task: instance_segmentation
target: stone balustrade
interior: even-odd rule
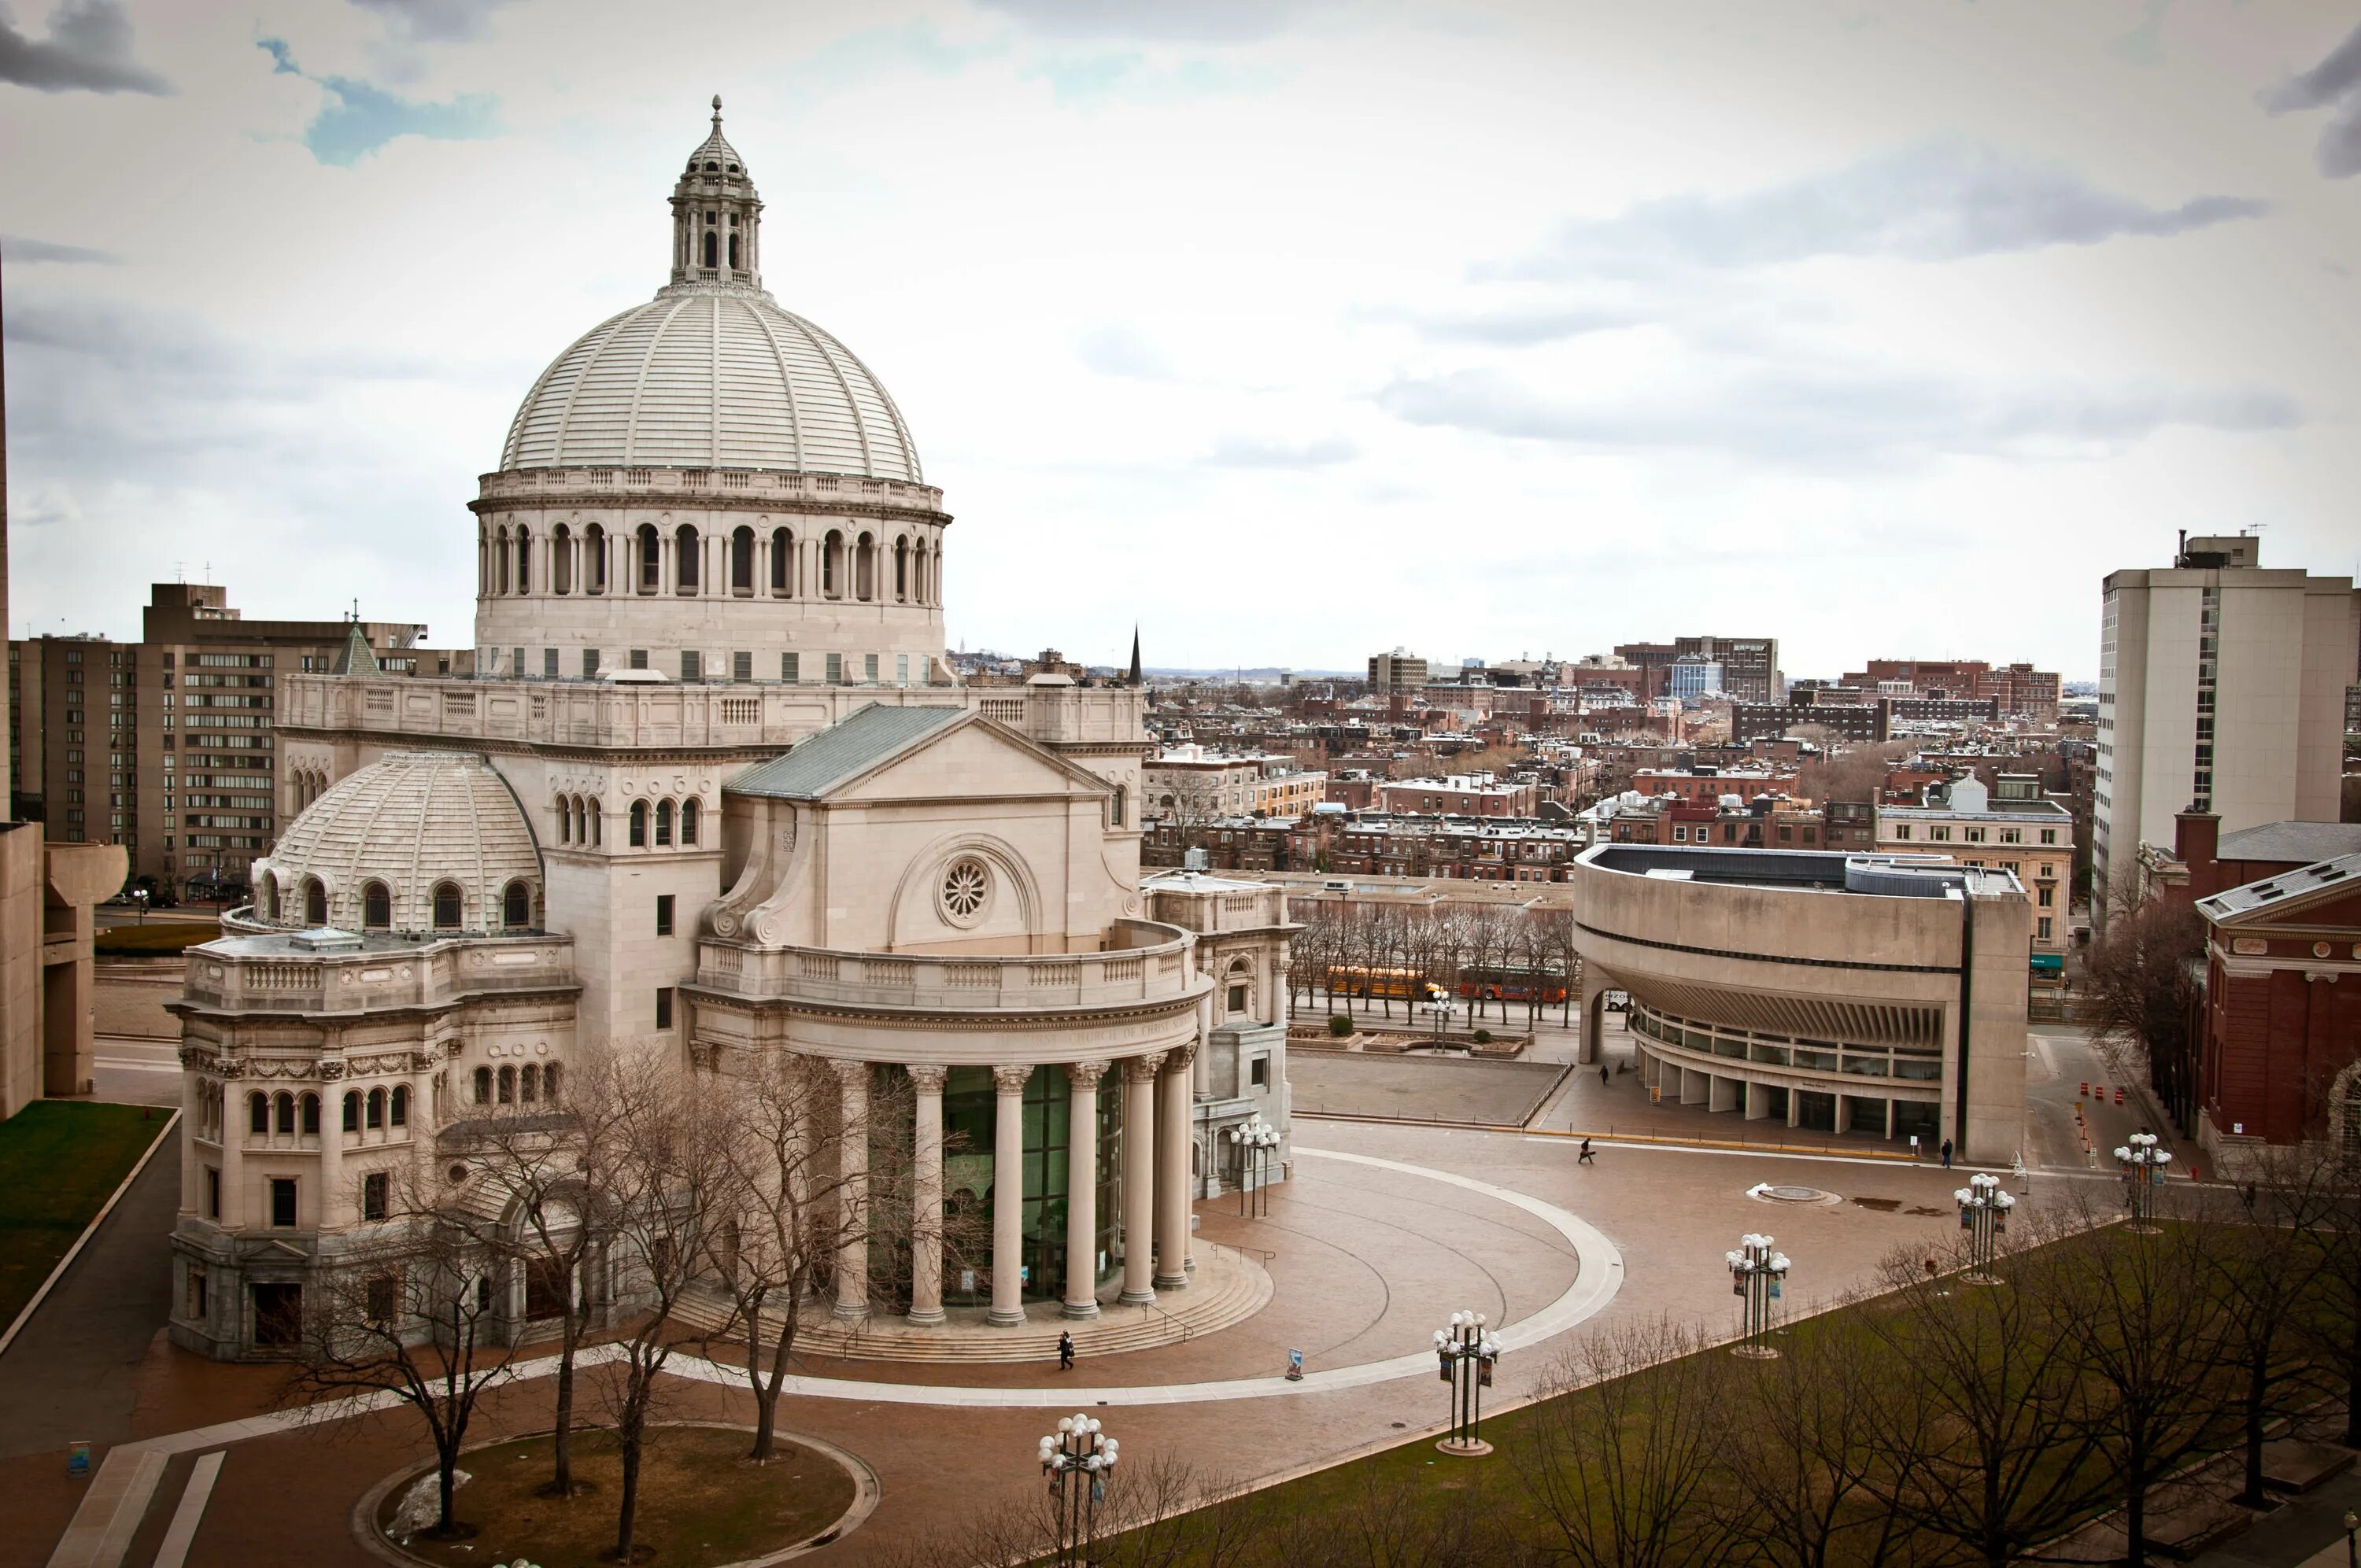
[[[629,504],[642,498],[653,506],[676,499],[741,499],[753,503],[849,511],[882,509],[940,513],[943,491],[933,486],[863,477],[653,466],[649,467],[566,467],[512,470],[483,477],[479,504]]]
[[[708,940],[700,948],[699,985],[743,996],[896,1008],[1034,1011],[1178,1001],[1190,993],[1194,979],[1191,937],[1174,927],[1149,921],[1121,920],[1110,930],[1107,951],[1043,955],[909,955],[796,947],[753,948]]]
[[[483,992],[576,989],[571,939],[555,937],[427,941],[373,936],[350,951],[304,952],[284,936],[230,936],[186,950],[183,999],[200,1009],[233,1013],[346,1014],[377,1009],[442,1006]]]

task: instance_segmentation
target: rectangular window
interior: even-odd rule
[[[1894,839],[1898,840],[1907,840],[1911,838],[1912,832],[1909,824],[1900,824],[1895,827],[1894,834]]]
[[[382,1220],[387,1217],[389,1206],[389,1175],[384,1172],[371,1172],[364,1177],[362,1198],[362,1219],[373,1221]]]
[[[274,1178],[269,1181],[271,1225],[277,1228],[293,1228],[297,1223],[297,1184],[294,1179]]]
[[[907,686],[910,681],[909,656],[906,654],[897,654],[896,659],[896,670],[895,680],[897,685]]]
[[[669,937],[675,934],[675,894],[657,895],[655,913],[655,934],[659,937]]]
[[[522,678],[525,673],[525,650],[521,645],[511,650],[512,655],[511,672],[513,676]]]
[[[551,679],[558,678],[560,654],[559,650],[553,648],[544,648],[543,676]]]
[[[599,670],[599,652],[595,649],[585,649],[581,654],[582,674],[585,679],[596,677]]]
[[[649,659],[648,651],[644,649],[632,649],[629,651],[628,661],[629,667],[635,670],[643,670],[649,668]]]
[[[1248,987],[1244,984],[1233,984],[1228,989],[1228,1011],[1233,1014],[1243,1014],[1248,1009]]]
[[[1268,1057],[1257,1056],[1249,1060],[1249,1081],[1251,1086],[1265,1087],[1268,1081]]]
[[[753,680],[753,654],[750,652],[741,651],[732,653],[732,680],[742,683]]]
[[[2056,841],[2057,830],[2053,828],[2043,828],[2040,833],[2040,842],[2045,845],[2054,845]]]
[[[397,1314],[398,1277],[390,1274],[369,1277],[365,1282],[365,1310],[368,1321],[372,1324],[384,1325],[390,1323]]]
[[[187,1271],[184,1317],[201,1321],[209,1318],[209,1275],[202,1266],[192,1266]]]
[[[2037,897],[2039,905],[2046,908],[2054,906],[2054,884],[2043,883],[2037,888]]]
[[[661,1030],[670,1029],[673,1025],[675,989],[670,986],[657,989],[655,995],[655,1028]]]
[[[680,678],[685,682],[698,682],[702,680],[701,652],[685,649],[680,655]]]
[[[841,685],[843,681],[843,657],[840,653],[832,652],[826,654],[825,674],[826,684],[832,685]]]
[[[209,1218],[219,1220],[221,1213],[221,1176],[218,1168],[207,1167],[205,1170],[206,1212]]]
[[[873,653],[863,655],[864,683],[873,685],[879,681],[880,656]]]
[[[788,651],[781,655],[781,681],[790,684],[799,683],[799,653]]]
[[[2052,939],[2053,922],[2051,916],[2043,916],[2038,918],[2037,927],[2038,939],[2046,942]]]

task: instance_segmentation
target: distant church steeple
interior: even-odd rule
[[[711,130],[692,154],[670,200],[673,216],[672,286],[721,283],[759,290],[759,222],[763,205],[741,158],[721,133],[720,97],[713,97]]]
[[[1126,683],[1135,687],[1140,686],[1143,683],[1139,631],[1136,623],[1134,639]]]

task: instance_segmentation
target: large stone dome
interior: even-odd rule
[[[891,397],[865,365],[828,332],[746,288],[693,284],[668,288],[652,302],[617,315],[578,339],[540,377],[514,417],[502,455],[502,470],[544,467],[691,467],[805,472],[924,482],[915,443]]]
[[[256,918],[284,927],[313,926],[411,934],[481,932],[533,927],[541,911],[542,876],[539,848],[522,809],[507,784],[479,754],[395,751],[349,775],[319,796],[289,828],[269,857],[256,865]]]

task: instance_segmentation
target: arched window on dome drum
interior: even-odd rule
[[[281,918],[280,892],[276,878],[267,873],[260,880],[261,903],[267,919],[276,922]]]
[[[573,541],[570,530],[566,525],[559,524],[553,531],[550,543],[550,586],[553,593],[562,595],[569,593],[572,587],[573,573],[572,549]]]
[[[752,527],[740,526],[731,535],[730,556],[730,589],[733,594],[752,595],[754,587],[754,567],[755,536]]]
[[[940,605],[941,601],[940,579],[941,576],[942,557],[940,546],[937,544],[929,552],[929,565],[928,575],[928,591],[927,603],[931,606]]]
[[[675,809],[673,802],[666,800],[656,806],[654,842],[658,847],[667,847],[672,844]]]
[[[699,589],[699,543],[697,532],[694,527],[683,525],[675,530],[675,575],[676,591],[683,596],[694,596]]]
[[[560,842],[564,844],[572,842],[572,829],[573,813],[567,797],[559,796],[555,807]]]
[[[698,841],[700,809],[698,801],[693,797],[682,801],[680,810],[680,843],[685,846],[695,846]]]
[[[793,565],[794,541],[792,533],[785,528],[774,529],[771,536],[769,571],[771,593],[777,596],[786,596],[793,592]]]
[[[493,1077],[490,1068],[478,1066],[473,1073],[474,1102],[478,1104],[491,1103]]]
[[[363,896],[364,910],[363,926],[366,930],[384,930],[390,927],[390,897],[389,888],[383,883],[372,881],[365,886]]]
[[[249,1132],[253,1135],[268,1135],[269,1131],[269,1098],[260,1092],[249,1094]]]
[[[741,269],[741,242],[739,234],[733,232],[728,237],[728,265],[733,271]]]
[[[520,526],[516,537],[516,576],[514,591],[518,596],[531,593],[532,570],[531,537],[528,530]]]
[[[895,545],[894,557],[895,597],[897,601],[907,602],[909,596],[909,546],[906,539],[897,539]]]
[[[595,847],[600,845],[603,841],[602,810],[600,802],[594,798],[588,803],[586,812],[589,843]]]
[[[358,1091],[346,1091],[343,1097],[341,1124],[342,1131],[357,1133],[360,1129],[360,1097]]]
[[[495,593],[505,594],[510,591],[511,573],[510,535],[504,525],[496,532],[493,554],[496,582],[490,586]]]
[[[661,546],[659,532],[653,524],[642,524],[638,531],[639,556],[639,582],[638,592],[643,595],[658,593],[661,584]]]
[[[1124,785],[1117,785],[1113,795],[1111,805],[1111,826],[1118,828],[1125,826],[1126,804],[1126,791]]]
[[[857,549],[855,586],[856,597],[864,603],[876,598],[876,546],[872,537],[865,533],[860,536]]]
[[[503,924],[506,928],[513,930],[528,929],[532,922],[532,903],[530,891],[526,883],[520,880],[509,883],[504,890],[502,898]]]
[[[389,1122],[391,1126],[400,1127],[407,1125],[409,1090],[406,1085],[398,1085],[391,1089],[389,1098]]]
[[[719,241],[717,232],[709,230],[703,235],[703,249],[702,265],[709,269],[718,266]]]
[[[385,1100],[384,1091],[380,1088],[368,1091],[366,1125],[368,1130],[377,1130],[382,1127],[384,1120]]]
[[[841,598],[844,565],[844,540],[840,531],[830,530],[824,538],[821,558],[821,590],[824,597],[833,598]]]
[[[274,1108],[276,1118],[276,1130],[279,1135],[292,1135],[296,1133],[296,1110],[294,1099],[291,1092],[281,1091],[275,1096]]]
[[[648,804],[643,800],[632,802],[629,815],[628,845],[634,848],[645,847],[647,842]]]
[[[303,885],[305,917],[306,923],[315,927],[324,926],[327,920],[327,904],[324,886],[315,879],[307,879]]]
[[[606,554],[607,539],[603,527],[594,523],[586,530],[583,542],[585,590],[590,595],[601,595],[607,591],[608,569]]]
[[[321,1133],[320,1120],[321,1103],[318,1094],[307,1092],[302,1096],[301,1104],[302,1130],[304,1135],[316,1136]]]
[[[446,882],[436,884],[433,892],[433,924],[436,930],[455,930],[460,928],[464,916],[464,903],[461,891],[456,884]]]

